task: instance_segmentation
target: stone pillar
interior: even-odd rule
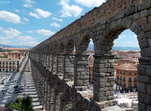
[[[89,85],[89,74],[88,59],[88,55],[75,55],[74,66],[74,86],[75,86],[77,90],[86,90],[87,89],[87,85]]]
[[[93,68],[94,76],[94,82],[93,80],[94,88],[93,86],[94,100],[98,101],[96,102],[101,102],[100,105],[102,106],[100,106],[101,108],[106,107],[103,105],[109,106],[114,98],[114,87],[113,89],[114,83],[114,56],[111,55],[97,56],[98,55],[94,56],[95,60],[94,61],[94,70]]]
[[[69,81],[73,81],[74,79],[74,55],[64,54],[64,80]]]
[[[141,57],[139,60],[140,65],[139,63],[138,68],[138,97],[139,103],[138,105],[139,111],[151,111],[151,58],[149,57]]]
[[[56,74],[57,72],[57,55],[53,54],[52,57],[53,55],[52,60],[52,70],[53,74]]]
[[[46,63],[44,64],[46,64],[46,68],[49,69],[49,54],[46,54],[46,60],[45,58]]]
[[[51,105],[51,88],[49,84],[48,86],[48,102],[47,100],[48,104],[47,111],[51,111],[50,107]]]
[[[64,58],[63,60],[64,56],[62,54],[58,54],[60,55],[57,55],[57,72],[58,78],[59,76],[62,80],[63,76],[63,74],[64,70],[63,72],[64,66]]]
[[[44,54],[43,57],[43,64],[46,68],[47,66],[47,54]]]
[[[54,108],[54,89],[51,89],[51,88],[49,89],[49,111],[53,111],[53,108]],[[51,86],[50,86],[51,87]]]
[[[52,54],[49,54],[48,57],[48,70],[51,71],[52,71],[52,62],[53,58],[52,60]]]
[[[47,107],[48,103],[47,105],[48,101],[47,103],[48,97],[48,86],[46,82],[44,82],[44,106],[46,111]]]

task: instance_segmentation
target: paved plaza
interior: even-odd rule
[[[31,73],[31,71],[30,60],[26,57],[23,62],[21,67],[20,68],[20,72],[14,73],[3,86],[2,88],[1,86],[0,97],[0,106],[5,106],[5,104],[11,101],[13,101],[18,97],[28,96],[32,97],[33,102],[33,106],[39,106],[40,104],[38,100],[37,92],[36,91],[33,80]],[[14,88],[14,86],[18,86],[22,88],[24,90],[17,90],[17,92]]]

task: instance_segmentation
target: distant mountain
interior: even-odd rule
[[[115,48],[114,46],[112,50],[124,50],[135,51],[139,51],[141,49],[137,47],[122,47],[118,46],[117,48],[115,45]],[[90,44],[88,48],[90,51],[90,49],[94,49],[94,48],[93,44]]]
[[[34,46],[18,45],[8,45],[0,44],[0,47],[4,47],[15,48],[29,48],[30,49],[34,47]],[[117,46],[119,47],[113,47],[113,50],[127,50],[134,51],[134,50],[138,51],[141,50],[137,47],[123,47]],[[94,49],[94,48],[93,44],[90,44],[88,48],[90,51],[90,49]]]
[[[139,51],[141,49],[137,47],[113,47],[113,50],[124,50],[135,51]]]
[[[10,47],[12,46],[1,44],[0,43],[0,47]]]
[[[4,47],[15,48],[29,48],[30,49],[34,47],[35,46],[31,46],[21,45],[8,45],[0,44],[0,47]]]

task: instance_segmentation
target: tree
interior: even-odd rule
[[[18,111],[33,111],[32,100],[32,98],[28,96],[26,97],[21,97],[15,98],[17,99],[13,102],[12,102],[5,104],[5,107],[17,110]]]

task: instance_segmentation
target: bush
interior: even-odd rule
[[[17,99],[13,102],[12,102],[5,104],[5,107],[17,110],[18,111],[33,111],[32,100],[32,98],[28,96],[26,97],[21,97],[15,98]]]

